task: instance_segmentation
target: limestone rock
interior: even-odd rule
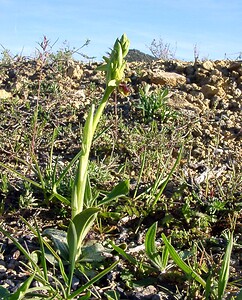
[[[207,84],[203,86],[201,90],[204,95],[206,98],[210,98],[217,94],[218,92],[218,88],[214,86]]]
[[[0,90],[0,99],[9,99],[13,96],[12,95],[11,93],[6,91],[7,90],[1,89]]]
[[[208,60],[208,61],[203,62],[202,67],[206,70],[210,71],[214,69],[214,65],[213,62]]]
[[[156,73],[151,73],[149,76],[151,83],[163,85],[172,86],[173,87],[187,83],[186,82],[186,77],[182,75],[172,72],[154,72]]]
[[[189,94],[185,94],[187,93],[180,91],[175,92],[177,93],[172,93],[169,99],[168,100],[168,105],[179,111],[184,111],[184,110],[196,113],[200,113],[202,111],[197,106],[190,102],[193,102],[186,99]]]
[[[68,77],[73,78],[71,79],[81,80],[81,79],[83,75],[83,71],[79,65],[74,65],[76,66],[69,66],[66,71]]]

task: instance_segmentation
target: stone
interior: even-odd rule
[[[210,98],[217,94],[218,92],[218,88],[214,86],[207,84],[203,86],[202,86],[201,90],[204,95],[205,98]]]
[[[74,65],[76,66],[69,66],[66,71],[67,76],[73,79],[80,80],[81,80],[81,79],[83,75],[83,71],[79,65]]]
[[[9,99],[13,96],[12,95],[11,93],[6,91],[7,90],[1,89],[0,90],[0,98],[1,100],[5,99]]]
[[[170,97],[168,99],[167,104],[173,108],[180,111],[183,110],[193,111],[193,112],[197,113],[201,112],[200,108],[193,104],[193,99],[190,97],[194,97],[193,96],[181,91],[177,91],[176,93],[172,93]]]
[[[237,88],[235,88],[233,92],[234,99],[235,98],[239,98],[241,95],[242,94],[241,89]]]
[[[214,65],[212,61],[206,60],[208,61],[203,62],[202,67],[206,70],[210,71],[214,69]]]
[[[215,69],[211,71],[211,75],[214,75],[218,77],[222,77],[222,72],[219,70],[217,69]]]
[[[230,70],[232,71],[236,70],[236,71],[242,67],[242,65],[241,61],[235,61],[234,63],[233,61],[229,67]]]
[[[186,82],[186,77],[182,75],[172,72],[157,72],[155,73],[151,73],[149,76],[150,82],[156,84],[165,85],[173,87],[187,83]]]
[[[6,273],[7,269],[5,266],[0,264],[0,273]]]
[[[194,75],[196,68],[194,66],[190,65],[185,68],[185,73],[187,76],[191,76]]]

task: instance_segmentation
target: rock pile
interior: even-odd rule
[[[237,164],[241,162],[242,152],[241,146],[242,128],[242,61],[205,61],[195,63],[173,60],[171,61],[136,62],[129,65],[129,75],[134,83],[140,83],[144,82],[161,87],[168,87],[170,91],[169,105],[185,115],[190,116],[196,121],[191,123],[193,127],[192,131],[193,139],[191,150],[192,158],[200,158],[200,162],[208,157],[213,158],[222,155],[217,167],[222,167],[221,163],[230,160],[230,163],[237,161],[236,166],[242,168]]]
[[[126,75],[131,81],[130,85],[132,91],[130,98],[136,100],[139,96],[137,92],[140,84],[148,83],[157,88],[168,87],[170,92],[169,105],[187,118],[187,122],[191,124],[192,140],[190,144],[191,162],[197,165],[209,158],[216,162],[215,167],[220,170],[226,162],[230,167],[235,163],[237,170],[242,169],[240,164],[242,155],[241,143],[242,129],[242,61],[215,61],[187,62],[175,60],[168,61],[154,60],[128,62]],[[32,101],[37,93],[38,83],[41,75],[41,97],[48,100],[46,105],[49,110],[53,109],[53,115],[55,114],[54,109],[50,104],[50,99],[55,99],[55,107],[64,110],[66,105],[70,105],[74,108],[81,110],[96,97],[99,98],[103,91],[105,78],[102,73],[95,71],[97,63],[84,64],[79,62],[69,61],[61,62],[55,61],[41,69],[38,60],[27,60],[23,59],[8,65],[0,64],[0,101],[17,97],[23,101]]]

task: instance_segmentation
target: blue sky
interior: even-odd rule
[[[58,39],[55,50],[62,47],[65,40],[69,43],[70,47],[80,47],[89,38],[91,42],[88,47],[84,48],[83,52],[90,56],[94,56],[99,59],[112,47],[114,40],[125,32],[131,41],[131,47],[149,53],[149,46],[153,39],[162,39],[164,43],[170,44],[170,48],[176,51],[175,55],[177,59],[194,60],[194,45],[197,45],[200,58],[217,59],[224,59],[226,52],[228,57],[236,58],[242,50],[242,0],[236,0],[140,0],[21,0],[0,0],[0,44],[15,54],[33,55],[36,48],[44,35],[53,43]]]

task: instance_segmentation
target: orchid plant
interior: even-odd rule
[[[10,238],[29,260],[32,266],[32,271],[29,269],[31,276],[14,294],[10,295],[5,290],[9,300],[20,299],[28,299],[29,287],[31,282],[34,278],[43,284],[43,289],[52,296],[49,299],[57,298],[54,299],[72,299],[81,293],[88,291],[80,299],[88,299],[90,295],[89,287],[113,268],[117,265],[117,261],[90,280],[85,284],[74,292],[71,289],[75,270],[81,256],[83,256],[84,239],[91,228],[100,209],[99,206],[105,204],[122,195],[126,194],[129,190],[129,185],[128,181],[121,182],[108,194],[93,207],[94,201],[91,191],[88,173],[89,156],[95,131],[111,94],[116,90],[125,93],[124,74],[126,63],[124,59],[128,52],[129,46],[129,40],[125,34],[119,39],[117,39],[109,57],[104,57],[105,62],[97,69],[106,73],[106,88],[100,104],[95,113],[95,108],[94,103],[91,107],[84,126],[81,151],[78,153],[79,162],[72,190],[71,203],[71,219],[66,232],[61,230],[48,228],[44,231],[42,235],[47,236],[52,243],[46,241],[40,234],[38,227],[33,228],[27,221],[23,220],[30,229],[38,238],[40,245],[41,260],[43,267],[43,272],[38,266],[29,253],[24,249],[20,243],[0,227],[0,231]],[[59,283],[63,294],[49,286],[48,275],[46,260],[50,262],[50,255],[47,255],[46,248],[53,258],[54,266],[57,262],[64,281],[63,285]],[[54,184],[52,192],[57,196],[57,185],[60,179]],[[67,274],[64,265],[69,265]],[[31,288],[31,293],[35,292],[35,288]],[[68,166],[73,165],[73,159]],[[60,195],[56,198],[63,200]],[[20,175],[19,173],[13,170],[15,174]],[[25,179],[24,175],[19,177]],[[39,286],[36,290],[40,290]]]

